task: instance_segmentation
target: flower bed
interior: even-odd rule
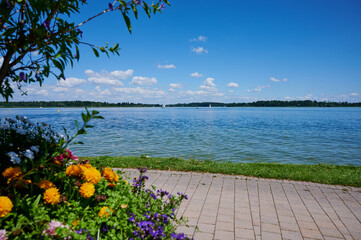
[[[96,111],[90,113],[87,109],[82,115],[84,125],[78,128],[74,137],[58,135],[48,124],[34,124],[25,118],[5,119],[0,121],[0,156],[2,160],[0,164],[0,240],[7,239],[187,239],[183,233],[176,233],[176,224],[183,220],[176,217],[175,211],[183,199],[187,199],[186,195],[179,193],[175,196],[163,190],[149,189],[144,188],[147,178],[145,168],[139,168],[140,175],[130,183],[122,175],[107,167],[99,169],[85,161],[80,161],[66,148],[77,135],[86,133],[85,129],[89,127],[89,121],[96,118],[101,118]]]

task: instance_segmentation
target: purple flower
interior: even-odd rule
[[[77,30],[80,35],[81,39],[82,37],[83,32],[78,28]]]
[[[140,5],[142,1],[141,0],[137,0],[135,1],[137,5]]]
[[[110,2],[108,5],[110,10],[113,10],[113,6]]]
[[[22,80],[25,81],[26,80],[26,76],[24,72],[20,72],[20,75],[19,75]]]
[[[45,20],[43,24],[45,28],[49,30],[49,26],[50,24],[49,20]]]
[[[128,220],[132,222],[135,222],[135,218],[134,217],[130,217]]]
[[[165,6],[163,2],[161,5],[161,10],[164,10],[165,8]]]
[[[9,1],[10,0],[6,0],[8,7],[11,7],[11,5]]]

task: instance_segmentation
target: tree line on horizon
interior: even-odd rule
[[[350,103],[348,102],[320,102],[308,100],[292,101],[288,101],[273,100],[269,101],[259,101],[247,103],[231,103],[209,102],[201,102],[183,103],[171,104],[165,106],[167,107],[361,107],[361,102]],[[82,101],[19,101],[17,102],[0,102],[0,108],[19,108],[23,107],[36,108],[61,107],[162,107],[162,104],[153,104],[133,103],[129,102],[113,103],[104,102]]]

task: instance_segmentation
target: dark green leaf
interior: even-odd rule
[[[123,17],[125,21],[129,32],[131,33],[131,23],[129,18],[125,12],[122,12]]]
[[[94,53],[96,57],[99,57],[99,55],[98,51],[94,48],[92,48]]]

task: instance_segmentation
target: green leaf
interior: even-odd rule
[[[61,71],[63,72],[63,68],[62,64],[58,61],[54,59],[52,59],[52,61],[55,66],[56,67]]]
[[[93,128],[95,126],[91,125],[86,125],[85,128]]]
[[[104,119],[104,117],[100,116],[95,116],[92,118],[97,119]]]
[[[92,116],[93,115],[99,114],[99,111],[93,110],[92,112]]]
[[[98,51],[94,48],[92,48],[94,53],[96,57],[99,57],[99,55]]]
[[[84,122],[85,123],[89,121],[87,120],[89,120],[87,115],[83,113],[81,113],[82,118]]]
[[[85,129],[81,128],[83,129],[78,130],[77,134],[82,135],[82,134],[86,134],[87,133]]]
[[[123,17],[125,21],[129,32],[131,33],[131,23],[129,18],[126,14],[125,12],[122,12]]]

